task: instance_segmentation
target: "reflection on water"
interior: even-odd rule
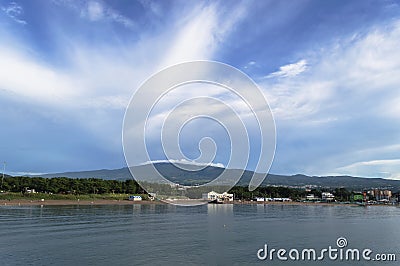
[[[233,210],[234,204],[208,204],[207,207],[207,211],[209,215],[219,215],[217,216],[226,215],[231,215],[233,214]]]
[[[400,223],[400,209],[393,207],[308,206],[282,205],[252,205],[212,204],[193,207],[183,207],[171,205],[137,204],[121,206],[52,206],[16,207],[0,206],[0,257],[1,265],[95,265],[222,265],[254,265],[267,263],[258,261],[255,252],[265,244],[285,248],[318,248],[333,244],[339,236],[344,236],[354,248],[369,248],[383,252],[400,251],[400,231],[398,227]],[[328,261],[323,265],[338,265]],[[275,260],[274,265],[284,265],[288,263],[279,264]]]

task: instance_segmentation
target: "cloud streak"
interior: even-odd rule
[[[212,59],[214,55],[222,43],[230,34],[234,25],[238,23],[244,18],[246,12],[244,5],[237,5],[231,12],[230,17],[222,15],[218,4],[212,4],[210,5],[199,5],[192,9],[190,14],[178,20],[176,27],[180,29],[177,34],[171,45],[166,45],[167,49],[166,56],[162,62],[160,68],[162,68],[182,62],[194,60],[203,60]]]
[[[304,64],[291,64],[272,75],[278,77],[285,77],[275,81],[264,79],[261,83],[269,100],[278,125],[278,136],[290,145],[299,145],[308,149],[300,151],[287,146],[286,160],[292,160],[291,165],[299,164],[297,172],[324,175],[334,171],[339,174],[363,175],[368,176],[375,175],[393,178],[399,175],[400,169],[387,164],[388,161],[380,161],[380,164],[368,164],[369,171],[358,171],[360,164],[345,168],[339,167],[347,162],[377,162],[383,158],[395,161],[400,155],[398,150],[387,149],[383,147],[391,147],[399,141],[400,129],[398,106],[395,99],[400,99],[400,55],[396,43],[400,43],[400,21],[396,20],[389,23],[372,27],[362,33],[334,40],[331,44],[316,51],[304,52],[306,62],[310,62],[305,73],[301,75]],[[300,158],[296,158],[296,153],[309,158],[310,162],[306,167]],[[359,151],[373,149],[375,153],[365,153]],[[381,172],[388,172],[384,175],[377,175]],[[288,130],[297,133],[291,134],[287,133]]]
[[[279,71],[274,72],[266,76],[266,78],[287,78],[294,77],[298,75],[307,70],[307,60],[303,59],[299,61],[298,62],[282,66],[279,69]]]
[[[400,42],[400,19],[397,6],[375,5],[373,9],[351,2],[341,5],[331,4],[329,11],[314,2],[299,2],[291,6],[254,1],[242,2],[232,7],[222,2],[170,2],[168,6],[161,2],[144,1],[132,3],[91,0],[82,1],[55,0],[51,2],[35,5],[10,3],[1,5],[0,56],[0,99],[4,111],[0,113],[4,126],[0,134],[3,154],[7,154],[7,161],[18,162],[19,166],[9,171],[18,172],[54,172],[99,168],[118,168],[124,166],[121,148],[121,129],[124,110],[132,94],[147,77],[169,65],[191,60],[216,60],[243,67],[248,75],[255,78],[266,95],[274,114],[277,125],[277,154],[272,169],[275,173],[323,175],[331,173],[344,174],[358,174],[355,167],[342,168],[356,163],[389,160],[397,160],[400,156],[399,144],[400,54],[397,47]],[[204,94],[226,101],[244,118],[250,112],[227,92],[217,92],[207,87]],[[172,95],[155,112],[150,125],[157,129],[167,111],[179,97]],[[373,173],[386,172],[383,176],[396,176],[397,169],[387,164],[367,165],[375,169]],[[185,132],[190,134],[215,129],[200,123],[187,128]],[[195,96],[192,90],[182,90],[182,98]],[[216,130],[216,139],[222,139],[224,133]],[[215,106],[208,106],[209,112],[219,112]],[[23,134],[29,129],[29,140]],[[329,13],[336,16],[321,16]],[[218,157],[217,162],[226,162]],[[193,142],[190,138],[185,145]]]
[[[393,159],[391,160],[380,160],[364,161],[351,164],[337,169],[339,171],[342,173],[367,177],[381,177],[391,179],[396,179],[400,180],[400,159]]]
[[[27,22],[25,20],[21,19],[21,17],[24,13],[23,7],[19,5],[15,2],[11,2],[8,6],[2,6],[1,9],[8,17],[12,19],[16,22],[23,25],[27,24]]]
[[[59,143],[57,150],[62,156],[53,156],[51,164],[53,168],[15,169],[14,172],[44,172],[70,170],[58,167],[73,148],[79,150],[82,140],[87,145],[95,146],[113,156],[121,150],[121,132],[123,115],[128,102],[135,89],[153,72],[170,64],[196,59],[210,59],[219,48],[224,39],[229,35],[229,27],[242,17],[238,14],[223,21],[216,4],[210,5],[197,5],[191,14],[183,18],[181,13],[163,25],[163,33],[155,36],[143,32],[141,38],[128,39],[121,43],[119,39],[109,38],[105,40],[98,40],[94,46],[92,40],[73,37],[75,33],[74,29],[66,28],[69,34],[57,30],[59,25],[49,23],[49,31],[54,32],[51,36],[53,42],[59,49],[58,58],[65,58],[61,65],[45,60],[39,49],[33,52],[31,44],[24,44],[17,38],[4,34],[0,52],[1,59],[0,92],[1,99],[18,108],[29,108],[31,113],[41,121],[43,129],[52,124],[68,124],[71,130],[81,133],[81,139],[73,139],[72,135],[66,135],[64,141]],[[82,6],[69,1],[55,1],[58,7],[68,7],[79,12],[77,23],[82,24],[82,31],[86,26],[82,16],[88,24],[99,21],[110,21],[129,26],[121,20],[118,13],[102,2],[88,1]],[[27,118],[20,114],[17,119],[22,126],[13,125],[13,130],[23,126]],[[43,145],[43,152],[56,153],[53,149]],[[35,139],[47,138],[33,133]],[[36,159],[32,155],[30,164],[35,164]],[[123,160],[116,166],[120,167]]]
[[[98,1],[88,1],[84,9],[81,10],[81,16],[90,20],[93,21],[109,20],[123,25],[130,28],[134,26],[134,22],[126,17],[120,14],[111,8],[106,6],[105,4]]]
[[[185,160],[186,159],[183,159],[179,160],[159,160],[149,161],[141,164],[139,165],[144,165],[160,163],[164,163],[183,164],[200,166],[210,166],[215,167],[222,168],[226,167],[221,163],[201,163],[193,161]]]
[[[123,15],[107,5],[104,1],[89,0],[85,0],[81,2],[70,0],[53,0],[53,3],[60,6],[68,8],[74,10],[78,14],[79,14],[81,18],[86,19],[92,22],[107,21],[114,22],[122,25],[128,28],[134,28],[135,24],[133,20]]]

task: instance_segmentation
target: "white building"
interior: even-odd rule
[[[32,189],[26,188],[26,193],[31,193],[33,194],[38,193],[34,190],[36,189]]]
[[[314,194],[308,194],[306,197],[307,200],[314,200],[315,198]]]
[[[289,198],[274,198],[274,201],[283,202],[290,202],[293,201]]]
[[[264,202],[262,201],[271,202],[289,202],[293,201],[289,198],[257,198],[259,197],[255,198],[257,202]]]
[[[336,198],[335,197],[332,193],[328,192],[322,192],[322,200],[331,201],[332,201]]]
[[[202,196],[203,199],[211,201],[216,200],[229,201],[233,201],[233,194],[232,194],[225,192],[221,194],[214,191],[212,191],[208,193],[204,193]]]

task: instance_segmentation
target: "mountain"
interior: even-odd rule
[[[333,188],[344,187],[349,189],[358,190],[377,188],[387,188],[396,191],[400,191],[400,180],[391,180],[379,178],[367,178],[348,176],[309,176],[297,174],[291,176],[268,174],[267,178],[263,181],[262,186],[278,186],[301,187],[307,186],[316,187]],[[169,163],[157,163],[155,166],[157,170],[171,181],[184,185],[188,185],[203,184],[214,179],[226,169],[209,166],[199,171],[191,171],[183,170]],[[127,167],[124,168],[111,170],[104,169],[91,171],[73,172],[58,173],[41,175],[43,177],[49,178],[54,177],[85,178],[95,178],[117,180],[124,180],[132,177]],[[246,170],[243,174],[237,185],[247,186],[254,172]],[[142,173],[148,173],[147,169],[150,165],[135,166],[135,172]],[[237,175],[242,171],[235,169],[227,169],[226,171],[232,175]],[[148,176],[149,180],[153,177]],[[185,167],[191,167],[186,164]]]
[[[127,167],[124,168],[111,170],[107,169],[96,170],[86,171],[72,172],[54,173],[48,174],[36,175],[34,176],[39,176],[47,178],[58,177],[79,178],[96,178],[108,180],[124,180],[128,179],[132,177]]]

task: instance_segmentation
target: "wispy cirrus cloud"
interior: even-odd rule
[[[294,77],[298,75],[307,70],[307,60],[303,59],[299,61],[298,62],[285,65],[280,67],[278,71],[272,73],[266,76],[266,78],[285,78]]]
[[[165,29],[165,34],[126,43],[115,43],[111,41],[94,47],[81,41],[66,39],[61,32],[57,32],[52,37],[55,42],[67,47],[60,56],[68,59],[67,67],[58,67],[42,60],[37,53],[31,53],[29,46],[17,45],[18,40],[8,36],[7,41],[0,45],[1,63],[0,84],[3,90],[20,97],[44,104],[59,106],[57,99],[74,108],[78,105],[88,106],[94,99],[99,98],[99,106],[117,106],[121,109],[126,108],[126,100],[122,104],[120,98],[129,98],[133,88],[138,85],[156,69],[181,62],[197,59],[210,59],[218,48],[220,41],[224,39],[229,32],[220,30],[221,21],[218,14],[218,9],[216,5],[206,6],[199,5],[193,10],[193,14],[188,15],[184,18],[176,18],[178,22],[172,21],[169,27]],[[106,8],[98,2],[91,2],[95,3],[85,11],[92,20],[99,20],[104,18]],[[157,43],[167,43],[171,52],[165,53],[165,46],[159,47]],[[229,19],[223,23],[235,23],[235,19]],[[60,1],[56,3],[70,4],[70,1]],[[209,21],[205,26],[202,22],[209,17]],[[136,68],[135,64],[140,64],[140,68]],[[196,43],[195,48],[191,43]],[[92,5],[88,1],[88,6]]]
[[[134,26],[134,22],[130,19],[122,15],[113,9],[105,5],[104,3],[96,1],[89,1],[81,12],[81,16],[86,17],[90,20],[93,21],[106,20],[110,20],[123,25],[130,28]]]
[[[296,63],[283,66],[279,71],[269,74],[270,77],[288,77],[276,80],[261,79],[260,84],[266,88],[266,94],[271,101],[278,117],[292,119],[302,117],[307,120],[313,115],[325,115],[332,112],[332,108],[338,108],[352,105],[352,109],[364,107],[367,103],[372,105],[367,110],[372,113],[388,115],[395,115],[398,107],[392,100],[399,99],[400,95],[397,88],[400,84],[400,79],[398,73],[400,73],[400,54],[397,50],[397,44],[400,40],[400,21],[396,20],[388,24],[371,28],[363,34],[354,35],[337,39],[330,44],[317,51],[303,52],[307,58]],[[300,75],[306,70],[308,74]]]
[[[237,5],[230,11],[229,15],[223,13],[217,4],[206,5],[200,4],[191,9],[191,13],[178,20],[175,26],[181,29],[177,32],[176,39],[170,44],[166,44],[167,53],[164,60],[161,64],[161,68],[178,63],[191,60],[202,60],[211,59],[223,42],[235,28],[232,26],[238,23],[246,16],[246,7],[242,4]]]
[[[128,38],[123,42],[114,38],[100,39],[95,46],[90,38],[76,38],[74,29],[68,28],[69,34],[58,30],[59,25],[49,24],[52,41],[59,48],[57,58],[63,58],[61,66],[45,60],[39,50],[32,51],[32,43],[22,43],[11,34],[4,35],[0,47],[0,68],[4,70],[0,74],[0,100],[12,108],[29,109],[31,115],[35,115],[35,121],[40,121],[41,128],[47,128],[49,124],[66,125],[74,132],[81,132],[78,139],[68,134],[63,142],[58,142],[43,148],[44,154],[55,154],[51,158],[47,158],[53,168],[43,168],[35,165],[35,158],[31,156],[23,170],[35,172],[70,170],[59,165],[66,165],[68,161],[78,169],[90,167],[67,159],[67,154],[80,150],[84,140],[86,146],[91,146],[113,155],[113,161],[119,161],[118,168],[124,159],[115,155],[122,156],[120,139],[123,115],[128,102],[135,89],[150,75],[159,69],[168,65],[195,59],[211,59],[230,32],[228,25],[233,25],[240,19],[240,15],[224,19],[216,4],[206,5],[195,5],[190,14],[178,14],[162,26],[164,31],[159,35],[143,34],[143,38]],[[115,21],[116,17],[110,13],[111,9],[102,2],[87,1],[81,6],[70,1],[56,1],[56,7],[61,9],[67,6],[76,11],[75,23],[82,24],[82,31],[87,24],[98,21]],[[14,121],[9,131],[16,131],[27,122],[26,116],[17,111],[8,121]],[[23,159],[31,153],[24,147],[31,147],[32,140],[21,140],[14,154]],[[36,139],[35,143],[42,143],[44,136],[37,130],[31,133],[31,139]],[[3,121],[7,113],[3,113],[0,117]],[[225,25],[224,31],[219,25]]]
[[[362,162],[399,159],[400,155],[396,144],[400,143],[399,120],[400,55],[398,49],[400,38],[398,5],[377,4],[372,8],[366,4],[349,2],[331,5],[329,9],[315,1],[299,1],[292,5],[271,3],[267,1],[244,1],[234,6],[226,5],[224,1],[205,2],[175,1],[164,3],[144,0],[140,2],[96,0],[54,0],[33,5],[24,4],[0,4],[1,22],[3,26],[0,31],[0,101],[4,111],[0,113],[0,119],[4,125],[0,138],[6,140],[2,144],[9,161],[18,162],[19,166],[9,170],[20,171],[44,172],[105,167],[121,167],[123,162],[120,138],[124,109],[131,95],[140,84],[152,74],[168,65],[190,60],[216,60],[243,67],[250,76],[258,78],[276,118],[278,139],[276,158],[272,170],[276,173],[301,173],[321,175],[332,172],[345,173],[336,169]],[[236,99],[208,89],[204,92],[229,103],[246,116],[246,110],[236,103]],[[208,127],[200,123],[185,129],[189,136]],[[162,105],[153,119],[157,126],[165,113]],[[376,172],[389,172],[385,176],[395,175],[397,170],[387,167]],[[219,112],[217,106],[209,105],[209,112]],[[31,20],[34,27],[19,27]],[[193,97],[192,91],[187,90],[181,95]],[[217,131],[216,136],[222,138],[223,134]],[[25,137],[29,128],[29,140]]]
[[[24,25],[28,23],[23,19],[21,18],[24,13],[24,11],[21,5],[20,5],[15,2],[11,2],[6,6],[2,6],[1,9],[5,14],[16,22],[23,25]]]
[[[149,10],[154,14],[158,16],[161,16],[163,13],[162,7],[160,6],[160,2],[149,0],[139,0],[139,1],[143,7]]]
[[[272,79],[262,79],[261,83],[269,100],[278,125],[278,136],[286,141],[287,151],[283,161],[288,161],[292,167],[298,162],[299,172],[324,175],[332,171],[338,174],[360,175],[392,178],[400,174],[399,167],[393,167],[400,155],[399,150],[393,148],[400,140],[400,129],[398,106],[395,99],[400,99],[400,55],[396,44],[400,42],[400,20],[393,21],[371,27],[360,33],[335,39],[329,44],[316,51],[302,52],[307,64],[307,70],[304,74],[291,76],[284,73],[296,68],[293,64],[284,71],[282,69],[277,72],[288,78]],[[306,167],[302,166],[303,162],[298,155],[299,151],[292,148],[293,144],[308,148],[301,151],[312,163]],[[294,73],[299,73],[306,64],[301,63],[298,71],[294,69]],[[370,170],[369,174],[361,168]],[[363,152],[368,150],[373,150],[376,152]],[[279,152],[276,159],[280,159]],[[343,164],[349,167],[343,168]]]
[[[363,161],[354,163],[337,169],[340,172],[344,174],[348,174],[367,177],[381,177],[391,179],[400,179],[400,159],[392,159],[390,160],[379,160]]]
[[[100,0],[86,0],[82,1],[64,0],[52,0],[55,4],[75,10],[78,15],[83,18],[93,22],[104,21],[109,21],[113,22],[118,23],[128,28],[132,28],[136,25],[133,20],[123,15],[119,12],[115,10],[108,5],[104,2]]]

